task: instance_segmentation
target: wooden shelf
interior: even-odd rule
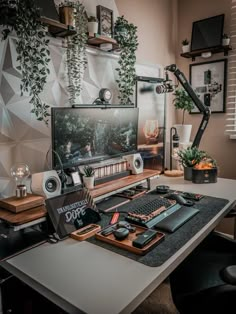
[[[48,26],[48,29],[49,33],[56,37],[64,37],[72,35],[76,33],[74,26],[66,25],[55,20],[50,19],[45,17],[41,17],[40,20],[41,22],[47,26]]]
[[[112,45],[112,50],[115,50],[119,48],[119,47],[115,39],[108,37],[106,37],[96,33],[88,33],[88,45],[98,47],[99,49],[100,44],[107,43],[113,44]]]
[[[192,61],[195,61],[195,58],[202,55],[202,53],[204,53],[211,52],[212,54],[219,53],[223,52],[225,56],[228,55],[228,52],[233,49],[232,48],[231,46],[217,46],[219,47],[209,48],[203,49],[189,52],[185,53],[181,53],[181,56],[185,58],[192,58]]]

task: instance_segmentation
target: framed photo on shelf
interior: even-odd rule
[[[113,36],[113,11],[108,8],[107,8],[103,6],[99,5],[96,7],[97,11],[97,16],[99,24],[98,31],[98,32],[100,35],[112,38]]]
[[[227,80],[227,59],[220,59],[222,60],[217,60],[195,64],[190,64],[190,83],[193,89],[202,102],[208,107],[209,107],[212,113],[225,113],[226,84]],[[190,112],[193,113],[199,113],[197,106]]]

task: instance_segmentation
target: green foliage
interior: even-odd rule
[[[91,16],[88,18],[88,22],[98,22],[98,20],[95,16]]]
[[[21,72],[22,76],[20,88],[22,96],[25,93],[29,93],[30,101],[29,101],[33,108],[31,111],[39,121],[43,121],[48,125],[48,118],[49,114],[48,111],[49,106],[43,103],[40,98],[40,93],[42,92],[46,82],[47,76],[50,73],[48,67],[50,60],[50,52],[48,48],[49,41],[46,37],[46,32],[39,20],[40,15],[39,8],[37,8],[33,0],[21,0],[15,4],[16,11],[15,16],[10,9],[11,14],[9,18],[5,17],[5,22],[6,26],[11,25],[16,32],[17,38],[16,47],[17,55],[17,60],[20,65],[16,67]],[[14,21],[12,20],[14,15]],[[14,0],[10,0],[14,2]],[[6,31],[5,34],[7,36]]]
[[[222,37],[224,39],[228,39],[229,37],[229,35],[225,33],[224,33]]]
[[[188,39],[184,39],[183,41],[182,39],[182,45],[184,46],[189,44],[189,40]]]
[[[86,177],[90,177],[94,176],[95,172],[95,169],[91,166],[88,165],[83,167],[84,176]]]
[[[78,1],[71,3],[71,5],[74,9],[74,14],[76,34],[72,36],[67,36],[67,70],[69,85],[68,83],[68,88],[70,96],[70,104],[73,105],[76,103],[76,98],[80,96],[82,89],[82,82],[83,76],[87,63],[86,48],[86,44],[88,39],[87,34],[87,20],[85,12],[85,7]],[[69,2],[65,2],[65,5]]]
[[[197,164],[204,158],[207,156],[206,152],[198,149],[197,147],[192,147],[194,148],[189,147],[186,149],[180,150],[177,152],[179,161],[182,165],[184,167],[193,167]]]
[[[194,110],[194,105],[192,100],[188,94],[187,94],[185,90],[181,89],[176,89],[174,93],[175,99],[174,97],[173,103],[176,109],[179,109],[183,110],[182,123],[183,125],[184,123],[185,118],[185,114],[186,110],[189,114],[193,108]]]
[[[120,103],[124,105],[127,104],[132,104],[132,100],[129,97],[133,95],[136,78],[135,66],[136,60],[136,55],[135,55],[138,45],[137,28],[134,24],[130,23],[122,16],[117,18],[115,25],[115,38],[117,41],[121,50],[120,57],[118,62],[119,64],[119,68],[117,68],[119,79],[115,80],[118,83]]]

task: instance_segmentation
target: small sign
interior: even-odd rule
[[[81,190],[58,196],[45,200],[47,210],[51,220],[56,232],[60,239],[65,237],[76,230],[81,228],[91,223],[95,223],[100,220],[100,216],[96,208],[95,204],[91,195],[87,189],[81,189]]]

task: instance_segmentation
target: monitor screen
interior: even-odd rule
[[[191,47],[191,51],[199,50],[209,48],[217,47],[222,45],[222,39],[224,24],[224,14],[220,15],[201,20],[193,22],[192,30]]]
[[[61,159],[64,169],[86,164],[137,152],[137,140],[138,118],[138,108],[125,107],[106,107],[106,109],[97,106],[94,107],[60,108],[52,108],[52,149],[58,153]],[[53,169],[59,169],[59,163],[56,154],[52,154],[53,164]]]

